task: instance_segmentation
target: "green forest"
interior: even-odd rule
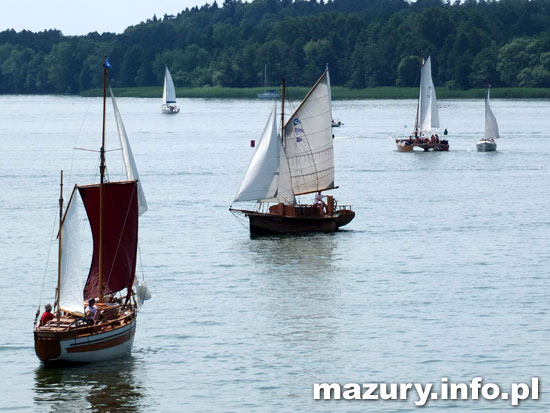
[[[291,86],[311,86],[329,63],[332,85],[355,89],[388,86],[410,87],[418,84],[420,55],[431,56],[434,85],[454,90],[482,88],[490,84],[494,87],[550,88],[550,0],[465,0],[461,1],[419,0],[412,2],[400,0],[255,0],[248,3],[237,0],[224,0],[185,10],[176,15],[152,16],[149,20],[129,27],[121,34],[93,32],[82,36],[65,36],[56,29],[39,32],[6,30],[0,33],[0,93],[42,93],[77,94],[85,90],[102,87],[103,55],[108,55],[111,63],[111,84],[115,87],[162,86],[165,65],[169,67],[177,87],[193,88],[210,87],[245,88],[264,86],[264,64],[270,84],[277,85],[283,77]]]

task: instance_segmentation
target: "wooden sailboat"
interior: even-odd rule
[[[496,151],[497,147],[495,140],[499,138],[499,134],[498,125],[495,117],[491,109],[489,101],[490,101],[490,85],[487,92],[487,96],[485,100],[485,137],[479,140],[476,145],[477,151]]]
[[[412,152],[415,147],[426,151],[430,150],[439,151],[449,151],[449,145],[448,140],[440,138],[437,133],[432,134],[432,128],[439,128],[439,119],[436,95],[431,73],[431,62],[429,56],[421,65],[421,75],[415,127],[412,135],[407,139],[396,139],[396,143],[398,151],[403,152]]]
[[[161,112],[164,114],[175,114],[179,113],[180,109],[177,105],[176,100],[176,93],[174,83],[170,73],[167,67],[165,67],[165,72],[163,94],[163,101],[161,107]]]
[[[292,115],[285,122],[284,111],[285,84],[283,79],[281,122],[281,135],[278,135],[276,110],[274,106],[239,190],[233,202],[257,201],[254,210],[234,209],[229,210],[248,216],[251,234],[303,233],[308,232],[332,232],[347,224],[354,218],[355,214],[348,205],[338,205],[333,196],[326,196],[325,203],[320,192],[336,188],[334,184],[334,161],[331,122],[332,118],[329,87],[330,82],[327,68],[313,87]],[[296,201],[296,196],[317,193],[315,204],[301,204]]]
[[[58,275],[53,319],[43,323],[43,319],[36,323],[34,331],[35,352],[39,359],[45,362],[90,362],[110,359],[130,353],[135,333],[137,314],[143,295],[137,293],[137,289],[143,291],[135,277],[138,242],[138,217],[147,210],[147,206],[132,153],[114,96],[112,100],[126,171],[126,181],[108,183],[105,178],[105,117],[107,70],[110,66],[106,58],[104,73],[103,122],[102,144],[100,150],[100,183],[90,185],[75,185],[65,210],[63,210],[63,173],[61,173],[60,218],[59,232]],[[78,196],[83,201],[93,237],[93,254],[88,276],[84,286],[80,262],[80,240],[78,212]],[[96,300],[95,317],[86,316],[85,303],[92,299]]]

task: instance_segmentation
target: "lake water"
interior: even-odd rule
[[[101,136],[101,99],[45,96],[0,96],[0,244],[2,295],[0,318],[0,411],[188,412],[415,411],[415,396],[403,401],[313,401],[313,382],[440,383],[441,377],[469,383],[475,375],[509,390],[510,384],[541,378],[540,401],[522,401],[520,408],[535,411],[550,410],[550,311],[550,101],[492,101],[502,136],[496,153],[476,153],[474,144],[484,131],[484,101],[440,101],[441,128],[448,128],[451,150],[447,153],[398,153],[389,135],[409,133],[417,110],[415,100],[334,102],[334,115],[345,124],[335,132],[336,196],[340,203],[353,205],[357,218],[336,234],[251,238],[246,226],[228,211],[251,155],[250,139],[258,139],[273,103],[260,101],[180,99],[182,110],[178,116],[160,115],[160,99],[118,99],[119,105],[133,149],[150,209],[140,221],[140,271],[153,295],[140,312],[132,355],[114,362],[66,368],[43,368],[34,353],[32,329],[36,308],[54,300],[57,254],[55,231],[60,168],[65,170],[66,199],[74,183],[85,184],[97,178],[98,153],[72,149],[76,147],[98,150]],[[501,411],[513,409],[509,400],[481,401],[429,401],[427,411]],[[123,173],[119,151],[108,152],[108,173],[113,179]],[[108,149],[118,149],[116,135],[110,127]]]

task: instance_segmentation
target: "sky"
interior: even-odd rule
[[[206,3],[213,3],[213,0],[106,0],[0,0],[0,32],[9,29],[14,29],[19,32],[24,29],[35,32],[50,29],[57,29],[62,31],[64,35],[82,35],[93,31],[121,33],[127,26],[134,25],[153,17],[154,13],[158,17],[168,14],[176,15],[187,7],[200,6]],[[223,0],[218,0],[219,5],[223,4]]]

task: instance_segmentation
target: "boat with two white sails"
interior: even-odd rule
[[[233,202],[257,201],[255,208],[248,210],[230,207],[230,211],[243,215],[249,219],[250,233],[255,234],[268,234],[318,232],[332,232],[349,223],[356,216],[349,205],[338,205],[333,195],[324,196],[321,192],[337,188],[334,184],[334,152],[331,122],[330,81],[328,69],[326,69],[295,111],[287,120],[284,115],[285,83],[283,79],[282,95],[281,128],[277,128],[277,116],[275,104],[270,114],[260,141]],[[296,196],[316,193],[315,202],[311,204],[302,204],[296,201]]]
[[[419,96],[417,104],[417,112],[415,120],[415,127],[413,133],[409,138],[401,139],[396,138],[395,140],[398,151],[403,152],[412,152],[416,147],[425,151],[431,150],[438,151],[449,151],[449,145],[448,140],[440,138],[436,132],[432,134],[432,130],[439,127],[439,118],[435,88],[431,74],[431,65],[430,56],[424,61],[422,58],[421,67],[421,72]]]

